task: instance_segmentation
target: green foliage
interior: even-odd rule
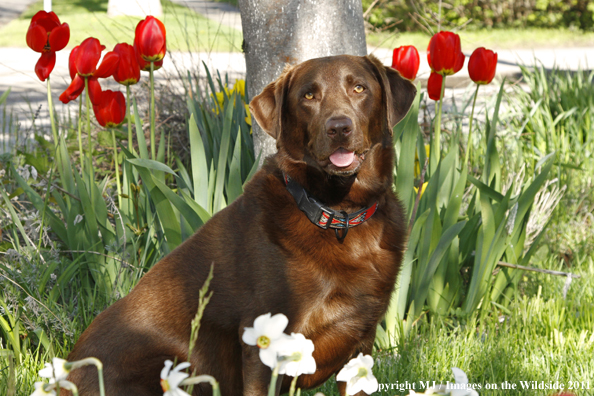
[[[414,161],[412,154],[417,146],[420,164],[424,163],[424,146],[418,123],[419,93],[408,116],[395,128],[397,162],[395,172],[395,188],[404,203],[412,226],[401,274],[385,319],[385,329],[380,326],[377,342],[385,348],[403,332],[408,335],[414,322],[426,311],[432,316],[453,316],[466,321],[479,307],[484,314],[490,310],[490,304],[507,306],[517,287],[521,271],[507,268],[492,276],[498,261],[526,265],[534,250],[525,251],[526,228],[531,207],[536,194],[546,181],[554,159],[552,155],[542,158],[536,166],[535,176],[515,193],[513,185],[503,190],[501,165],[495,142],[499,111],[504,85],[502,83],[491,120],[487,119],[486,127],[484,132],[486,151],[480,179],[469,175],[467,165],[459,160],[459,133],[452,138],[448,152],[439,161],[435,170],[428,168],[424,178],[428,181],[424,194],[416,193],[414,187]],[[441,152],[439,142],[432,138],[431,151]],[[462,209],[463,197],[467,195],[466,208]]]
[[[537,68],[522,68],[523,79],[528,84],[529,92],[516,88],[509,99],[510,107],[510,130],[502,135],[511,167],[517,167],[524,163],[534,164],[544,152],[557,151],[557,159],[552,172],[558,180],[559,185],[567,185],[567,191],[551,221],[551,227],[544,240],[552,253],[564,256],[569,265],[576,254],[588,255],[594,252],[590,237],[594,232],[594,190],[591,176],[594,172],[594,75],[590,70],[562,71],[556,68],[548,70],[541,66]]]
[[[0,285],[0,349],[5,348],[20,366],[36,351],[38,359],[45,360],[54,356],[65,356],[82,331],[104,307],[128,293],[146,271],[165,255],[189,237],[216,212],[222,209],[242,193],[244,185],[254,173],[256,165],[250,128],[246,120],[245,92],[227,92],[220,75],[216,83],[224,93],[220,102],[216,98],[215,83],[208,73],[208,86],[192,92],[188,101],[188,139],[191,144],[191,154],[187,164],[170,155],[165,164],[168,141],[162,132],[156,161],[150,160],[138,110],[134,102],[134,121],[137,133],[137,151],[129,141],[128,149],[120,145],[125,159],[121,162],[123,185],[120,206],[116,198],[110,174],[102,178],[88,163],[83,173],[71,163],[64,138],[56,146],[40,138],[37,152],[48,158],[44,161],[23,150],[10,159],[0,191],[0,206],[7,215],[0,226],[5,240],[0,246]],[[36,183],[30,171],[32,165],[39,169],[41,182]]]
[[[416,31],[421,30],[420,24],[414,21],[423,18],[435,21],[439,14],[439,5],[442,5],[441,14],[442,26],[447,29],[467,24],[469,29],[499,28],[523,28],[532,27],[555,28],[575,28],[587,31],[594,29],[594,5],[590,1],[574,0],[534,0],[518,2],[511,1],[467,0],[451,0],[443,3],[429,0],[399,0],[395,1],[381,0],[362,0],[364,13],[373,3],[374,6],[369,13],[367,21],[377,29],[391,29],[395,27],[402,31]]]

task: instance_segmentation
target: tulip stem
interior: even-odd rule
[[[79,153],[80,159],[81,173],[84,173],[84,155],[82,143],[82,118],[81,120],[82,112],[82,98],[79,102],[78,123],[78,133]]]
[[[132,125],[132,121],[130,107],[130,99],[131,93],[130,86],[126,84],[126,116],[128,124],[127,126],[128,128],[128,148],[133,154],[134,152],[133,144]]]
[[[88,78],[84,77],[85,85],[86,107],[86,118],[88,137],[88,152],[90,164],[90,172],[92,172],[92,146],[91,131],[90,116],[91,106],[89,90]]]
[[[151,116],[150,123],[150,129],[151,151],[152,159],[156,161],[156,154],[155,131],[155,109],[154,86],[154,62],[150,62],[150,87],[151,105],[150,112],[151,110],[150,118]]]
[[[105,392],[103,372],[103,366],[100,360],[96,358],[90,357],[78,361],[70,362],[65,363],[65,368],[70,371],[75,370],[82,367],[90,365],[94,365],[97,369],[99,389],[100,396],[105,396]]]
[[[56,148],[57,150],[58,144],[58,139],[57,129],[56,129],[54,116],[53,109],[53,103],[51,93],[50,78],[48,75],[47,81],[47,85],[48,105],[48,109],[50,117],[50,121],[51,125],[52,133],[54,140]]]
[[[476,102],[480,85],[478,84],[477,84],[474,96],[472,108],[469,120],[469,128],[467,142],[466,150],[465,151],[464,166],[468,166],[468,163],[471,159],[471,151],[470,149],[472,144],[471,135],[472,137],[472,132],[473,118],[475,107]]]
[[[119,170],[118,155],[117,148],[117,144],[115,136],[115,132],[114,128],[109,128],[111,131],[113,144],[114,156],[114,160],[115,174],[118,196],[117,195],[118,201],[118,207],[120,208],[122,207],[121,198],[122,192],[121,188]]]
[[[440,155],[440,142],[441,126],[442,114],[443,100],[445,89],[445,83],[446,77],[445,74],[442,78],[442,84],[440,94],[440,98],[436,116],[434,134],[431,141],[430,158],[429,167],[431,176],[435,173],[439,161]]]

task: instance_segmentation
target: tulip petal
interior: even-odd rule
[[[41,56],[36,64],[35,68],[35,72],[37,76],[41,81],[45,81],[53,70],[56,61],[56,57],[55,52],[44,52]]]
[[[97,78],[88,78],[89,96],[90,100],[92,104],[95,104],[100,100],[102,92],[103,92],[99,82],[98,82]]]
[[[444,77],[442,75],[435,72],[431,72],[430,76],[427,83],[427,90],[429,98],[433,100],[438,101],[441,95],[441,91],[442,81]]]
[[[69,102],[78,98],[84,89],[84,79],[77,74],[71,83],[64,92],[60,95],[59,100],[65,104],[69,103]]]
[[[132,85],[137,83],[140,78],[140,68],[133,46],[125,43],[119,43],[114,48],[114,52],[118,54],[120,58],[118,66],[116,70],[113,74],[114,79],[119,83],[125,85]]]
[[[165,27],[161,21],[149,15],[145,20],[139,22],[135,32],[135,42],[142,57],[146,62],[155,61],[161,61],[165,55],[166,51],[166,32]]]
[[[53,11],[49,13],[43,10],[41,10],[34,15],[31,20],[31,24],[35,23],[43,26],[46,31],[49,32],[60,25],[60,21],[56,14]]]
[[[61,50],[66,47],[69,41],[70,37],[70,33],[69,24],[65,23],[51,31],[49,38],[50,49],[53,51],[57,51]]]
[[[75,61],[77,72],[82,76],[91,76],[96,70],[97,64],[101,57],[102,47],[98,39],[90,37],[86,39],[80,44]]]
[[[77,74],[76,63],[76,59],[78,51],[80,47],[81,46],[77,46],[70,52],[69,59],[69,72],[71,79],[74,79],[76,74]]]
[[[93,73],[93,77],[100,78],[106,78],[112,76],[118,67],[120,56],[116,53],[112,51],[106,54],[103,59],[97,70]]]
[[[37,52],[43,52],[47,43],[47,31],[41,25],[32,23],[29,28],[26,35],[26,41],[28,46],[32,49]]]

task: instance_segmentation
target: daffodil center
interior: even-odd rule
[[[163,391],[166,392],[170,390],[171,389],[169,384],[167,380],[165,379],[161,379],[160,383]]]
[[[362,378],[367,376],[368,374],[368,370],[366,368],[362,367],[360,367],[358,372],[356,376]]]
[[[259,348],[263,349],[267,349],[270,345],[270,340],[267,336],[263,335],[258,338],[256,343]]]

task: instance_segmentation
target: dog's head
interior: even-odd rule
[[[376,144],[390,145],[392,129],[408,112],[416,93],[415,86],[393,69],[385,66],[374,56],[362,57],[343,55],[309,60],[296,66],[286,68],[282,75],[251,101],[250,110],[260,127],[277,140],[277,147],[295,161],[302,161],[331,175],[351,176],[359,171],[369,150]]]

